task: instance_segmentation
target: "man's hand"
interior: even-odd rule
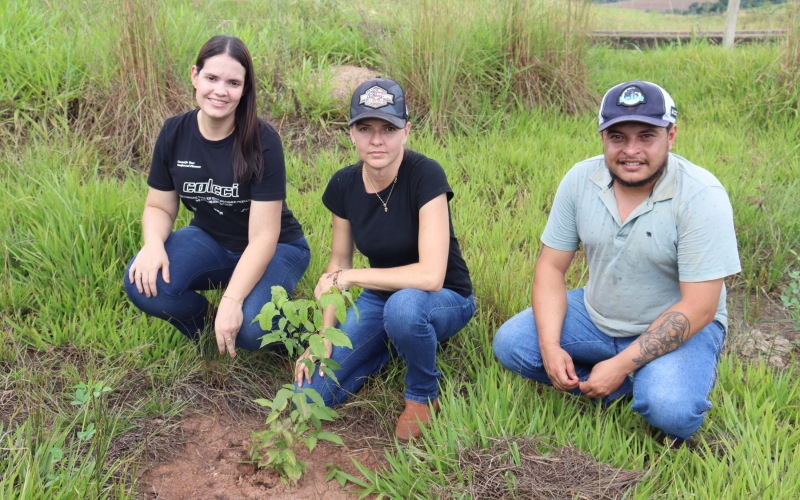
[[[574,389],[579,386],[579,380],[575,371],[573,362],[569,354],[559,346],[553,346],[542,349],[542,357],[544,366],[548,376],[555,388],[559,390],[566,391]]]
[[[596,364],[593,368],[588,379],[584,382],[580,382],[579,387],[580,391],[589,398],[602,398],[611,394],[621,386],[629,372],[622,368],[616,358],[612,358]]]

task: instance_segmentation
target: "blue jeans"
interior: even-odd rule
[[[135,284],[130,283],[128,271],[133,260],[129,263],[124,276],[124,288],[132,303],[145,313],[167,321],[190,339],[197,339],[204,330],[206,321],[210,320],[213,328],[213,313],[209,313],[209,304],[205,297],[195,291],[223,288],[227,285],[241,256],[242,252],[233,252],[220,245],[206,231],[194,226],[185,226],[170,234],[165,243],[165,249],[169,259],[170,283],[165,283],[159,270],[156,286],[157,295],[148,298],[144,293],[139,293]],[[271,300],[271,286],[281,285],[290,295],[308,267],[310,260],[310,250],[304,237],[288,243],[278,243],[275,253],[261,278],[243,302],[243,322],[236,339],[236,347],[254,351],[260,348],[260,338],[267,333],[252,321],[265,303]]]
[[[678,348],[644,365],[627,378],[619,389],[604,399],[605,403],[625,394],[633,394],[632,409],[642,415],[648,423],[674,438],[688,439],[701,425],[706,413],[711,407],[709,396],[716,380],[716,368],[724,342],[725,330],[719,322],[713,321]],[[579,379],[585,382],[595,364],[613,357],[634,342],[639,336],[620,338],[611,337],[598,330],[590,319],[584,305],[584,289],[578,289],[567,292],[568,305],[561,336],[561,346],[571,356]],[[510,319],[499,328],[493,343],[495,356],[508,370],[541,383],[551,384],[543,365],[536,326],[531,307]],[[576,388],[572,393],[581,394]]]
[[[312,383],[305,382],[303,387],[314,389],[322,396],[327,407],[342,403],[365,383],[367,377],[380,371],[388,363],[392,347],[398,352],[407,365],[405,380],[406,387],[404,399],[426,404],[438,398],[438,383],[441,373],[436,367],[436,351],[438,342],[453,336],[468,323],[475,311],[474,296],[466,298],[448,288],[437,292],[428,292],[416,289],[402,289],[394,293],[387,301],[366,289],[355,301],[360,316],[357,322],[352,307],[348,312],[344,325],[339,327],[347,333],[353,348],[334,346],[331,356],[342,368],[336,372],[339,386],[326,377],[319,376],[317,368],[311,373]]]

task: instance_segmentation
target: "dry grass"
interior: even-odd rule
[[[488,499],[563,499],[570,498],[611,500],[623,498],[643,478],[643,472],[615,468],[609,465],[596,462],[588,455],[570,446],[554,450],[541,440],[536,438],[495,439],[489,450],[467,449],[459,454],[459,467],[462,477],[471,478],[467,487],[449,487],[439,495],[445,498],[457,498],[466,493],[472,498]]]
[[[114,75],[107,84],[89,86],[89,90],[78,106],[78,118],[75,125],[78,133],[92,138],[105,153],[119,165],[144,169],[148,168],[155,140],[166,118],[188,110],[190,99],[175,73],[176,66],[170,55],[170,49],[167,39],[166,19],[162,12],[159,0],[123,0],[118,4],[114,22],[118,37],[113,51],[116,56]]]

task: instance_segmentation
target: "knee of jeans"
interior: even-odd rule
[[[649,424],[673,436],[688,439],[701,425],[710,406],[709,402],[704,398],[692,398],[672,390],[668,383],[662,389],[643,396],[634,392],[634,403],[631,408],[642,415]]]
[[[513,370],[517,363],[513,360],[515,342],[513,340],[513,333],[501,325],[494,337],[492,344],[494,354],[498,361],[505,367]]]
[[[424,308],[427,292],[416,289],[403,289],[394,293],[387,301],[384,308],[384,327],[387,333],[391,336],[407,333],[411,333],[413,329],[407,328],[411,325],[420,325],[427,324],[428,320],[428,311]]]

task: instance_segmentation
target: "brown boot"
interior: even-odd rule
[[[432,418],[431,410],[428,404],[405,400],[405,409],[398,419],[395,432],[398,440],[405,442],[411,439],[420,437],[421,433],[421,424],[427,424]],[[438,412],[439,408],[438,399],[432,401],[433,412]]]

